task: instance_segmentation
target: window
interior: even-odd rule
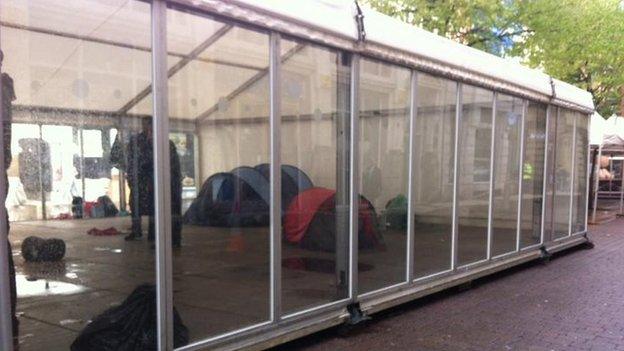
[[[555,166],[554,173],[555,184],[553,201],[554,235],[553,239],[564,237],[570,235],[570,222],[571,196],[573,172],[574,128],[576,114],[568,109],[559,108],[556,120],[556,140],[554,162]]]
[[[492,240],[491,255],[496,256],[511,252],[516,250],[519,188],[519,177],[521,161],[521,141],[522,123],[524,103],[522,99],[502,94],[497,94],[496,103],[494,142],[494,157],[492,207]],[[482,137],[487,141],[487,136]]]
[[[411,70],[366,59],[362,59],[361,63],[359,120],[360,194],[360,216],[362,220],[358,229],[359,235],[359,272],[358,281],[360,293],[365,293],[405,281],[406,275],[407,215],[408,206],[409,144],[410,118]],[[368,71],[384,73],[373,75],[364,73]]]
[[[529,101],[524,123],[524,159],[522,165],[522,189],[520,235],[520,247],[522,248],[540,243],[541,239],[543,195],[544,173],[545,142],[546,132],[546,117],[547,109],[546,105]]]
[[[185,54],[184,58],[169,56],[169,61],[177,65],[176,72],[168,77],[170,130],[187,130],[192,133],[170,133],[171,194],[173,258],[173,288],[174,306],[188,329],[192,342],[269,320],[270,292],[270,235],[269,112],[268,66],[269,62],[269,36],[265,33],[218,21],[206,16],[169,9],[167,43],[169,50]],[[193,134],[197,135],[197,146],[193,146]],[[196,149],[197,169],[193,155]]]
[[[130,142],[130,135],[135,142],[141,130],[123,122],[133,121],[135,127],[152,117],[152,102],[147,99],[140,114],[127,114],[123,107],[151,85],[150,4],[142,1],[95,0],[73,1],[48,0],[0,1],[3,86],[3,117],[14,122],[5,126],[5,142],[13,146],[7,159],[9,190],[6,206],[10,215],[9,240],[13,250],[22,255],[11,255],[9,261],[15,268],[14,276],[19,314],[19,329],[13,329],[22,350],[68,350],[79,334],[106,311],[117,307],[133,294],[148,305],[155,300],[154,254],[147,239],[154,233],[147,228],[148,217],[154,218],[154,201],[146,189],[153,179],[153,168],[148,159],[140,173],[132,167],[152,156],[152,142],[142,138],[139,146]],[[132,195],[140,194],[140,202],[130,200],[132,216],[120,214],[120,188],[130,187]],[[118,144],[125,151],[115,157],[111,154],[111,129],[123,129],[129,138]],[[155,315],[141,310],[135,311],[149,325],[156,325]],[[135,347],[148,349],[155,347],[155,338]],[[137,240],[125,241],[124,236],[134,229]],[[112,167],[119,167],[127,177],[126,183]],[[116,348],[115,338],[109,338],[111,348]],[[54,261],[30,263],[39,260]]]
[[[582,113],[576,112],[576,126],[575,151],[574,174],[573,201],[572,212],[572,234],[585,231],[585,221],[587,214],[587,199],[588,145],[588,117]]]
[[[454,173],[457,88],[456,82],[419,73],[418,78],[416,132],[414,139],[415,144],[414,201],[414,278],[422,277],[449,269],[451,265],[451,250],[453,218],[453,177]]]
[[[462,112],[460,124],[458,194],[457,200],[458,218],[458,265],[464,265],[485,259],[487,255],[489,188],[490,168],[490,159],[492,123],[492,113],[493,93],[484,89],[468,85],[462,85]],[[482,139],[477,142],[477,135]]]
[[[350,125],[350,56],[341,52],[305,43],[282,39],[281,44],[283,60],[281,65],[282,101],[281,109],[282,121],[281,125],[282,197],[283,218],[282,235],[284,239],[282,246],[282,297],[283,311],[287,314],[346,298],[348,294],[349,211]]]

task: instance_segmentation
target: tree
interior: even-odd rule
[[[622,96],[617,90],[624,85],[624,8],[622,0],[367,0],[368,5],[384,13],[464,44],[501,56],[514,56],[530,66],[544,70],[549,75],[576,85],[590,92],[600,113],[607,116],[615,112]]]
[[[368,4],[379,11],[396,18],[459,42],[501,56],[513,42],[514,38],[524,33],[528,30],[523,28],[518,20],[519,16],[518,9],[515,2],[510,1],[480,0],[447,0],[443,1],[429,0],[367,0]]]
[[[605,117],[617,112],[621,97],[620,87],[624,86],[624,11],[621,0],[538,0],[522,2],[520,22],[529,29],[531,34],[524,36],[512,50],[511,54],[523,57],[530,66],[543,68],[545,72],[557,78],[574,84],[592,94],[598,111]]]

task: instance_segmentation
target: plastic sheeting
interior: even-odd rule
[[[606,121],[599,113],[595,112],[591,117],[590,124],[590,145],[598,145],[602,144],[602,140],[603,140]]]
[[[16,76],[29,78],[16,81],[17,105],[57,108],[80,108],[86,110],[151,114],[151,94],[133,102],[143,89],[149,89],[151,76],[150,36],[144,29],[150,20],[148,3],[139,5],[119,0],[89,2],[89,15],[79,9],[85,4],[79,0],[33,0],[26,2],[15,0],[3,0],[3,46],[13,55],[6,55],[4,69]],[[170,115],[176,118],[193,119],[220,102],[218,98],[234,91],[250,78],[268,67],[268,51],[261,44],[253,55],[243,58],[235,54],[238,47],[250,47],[249,42],[262,42],[262,35],[247,39],[236,29],[231,30],[207,18],[192,16],[179,11],[168,19],[169,42],[168,67],[179,63],[205,40],[215,35],[216,40],[170,78]],[[545,95],[554,97],[550,77],[542,72],[458,43],[405,23],[367,8],[363,8],[366,41],[403,52]],[[238,0],[234,2],[282,18],[286,18],[295,25],[321,30],[353,43],[358,39],[354,0]],[[553,79],[556,99],[590,109],[594,108],[590,94],[569,84]],[[185,82],[201,86],[202,96],[191,96],[192,103],[177,105],[175,96],[188,89]],[[32,62],[46,62],[37,67],[37,74],[30,76]],[[214,62],[216,57],[228,57],[227,62]],[[29,42],[28,50],[21,50],[24,39]],[[126,58],[130,55],[137,64],[129,64]],[[52,7],[56,10],[52,16],[48,10]]]
[[[613,115],[604,122],[603,127],[603,132],[602,145],[617,145],[624,146],[624,117]],[[592,117],[592,130],[590,135],[593,135],[593,133],[600,133],[594,130],[593,122],[594,120]]]
[[[546,95],[593,110],[594,106],[591,94],[570,84],[552,78],[556,93],[554,97],[550,77],[541,71],[523,66],[517,63],[461,44],[383,14],[365,6],[362,7],[367,41],[413,54],[428,59],[516,85]],[[290,19],[297,22],[357,41],[358,35],[355,19],[356,11],[355,2],[351,0],[309,0],[303,1],[281,0],[236,0],[236,2]]]

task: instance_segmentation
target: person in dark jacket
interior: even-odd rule
[[[5,190],[3,199],[6,199],[9,185],[7,172],[12,160],[11,148],[12,104],[16,99],[13,80],[8,74],[2,72],[1,77],[2,90],[1,103],[3,123],[3,129],[4,139],[3,139],[5,170],[4,174]],[[8,214],[7,212],[6,219],[6,226],[8,253],[11,303],[12,328],[14,339],[14,344],[17,344],[17,337],[19,334],[19,322],[16,313],[16,306],[17,296],[16,291],[15,268],[10,241],[8,239],[8,235],[10,228]],[[2,66],[4,55],[0,49],[0,69]]]
[[[137,240],[142,236],[141,221],[142,216],[149,216],[148,240],[153,241],[155,237],[154,202],[154,175],[152,126],[151,119],[142,120],[142,129],[140,133],[131,135],[123,151],[121,141],[117,138],[111,151],[111,163],[126,172],[126,176],[130,190],[130,205],[132,220],[132,231],[125,240]],[[169,141],[170,155],[171,182],[172,242],[174,247],[179,247],[181,243],[182,181],[180,160],[173,142]]]

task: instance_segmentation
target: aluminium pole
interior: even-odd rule
[[[152,20],[151,24],[152,42],[153,115],[154,169],[154,185],[156,248],[157,322],[157,342],[159,351],[173,351],[173,303],[172,280],[172,239],[171,186],[170,161],[168,103],[167,83],[168,85],[166,40],[167,30],[166,24],[167,8],[165,0],[154,0],[152,4]]]
[[[8,182],[0,180],[0,197],[3,205],[0,206],[0,350],[13,351],[12,313],[9,270],[9,257],[8,230],[8,220],[7,211],[5,205],[6,196],[8,189]],[[4,152],[0,152],[0,164],[2,168],[4,179],[7,179]],[[0,108],[0,125],[4,129],[5,125],[3,113],[3,108]],[[4,145],[5,132],[0,132],[0,145]],[[0,96],[2,96],[2,84],[0,84]],[[0,64],[0,74],[2,73]],[[2,42],[0,37],[0,43]]]

